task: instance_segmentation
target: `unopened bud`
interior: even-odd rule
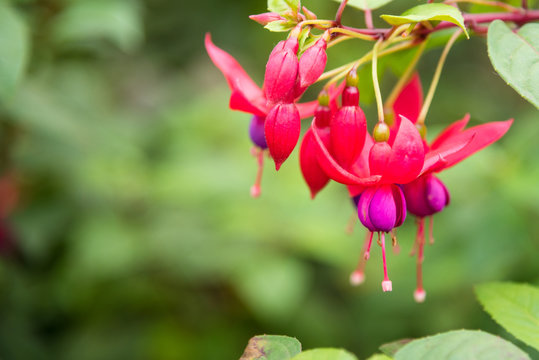
[[[329,96],[328,92],[324,89],[319,93],[318,97],[318,101],[319,105],[324,106],[329,106]]]
[[[382,122],[379,122],[375,127],[373,133],[374,140],[377,142],[384,142],[388,140],[390,135],[390,131],[389,127],[386,123]]]
[[[347,74],[346,79],[346,86],[357,87],[359,79],[357,74],[357,70],[355,69],[353,69]]]

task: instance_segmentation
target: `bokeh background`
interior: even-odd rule
[[[393,293],[381,293],[381,253],[376,246],[367,267],[367,283],[354,289],[347,278],[356,265],[365,232],[358,224],[351,236],[344,231],[354,211],[343,187],[333,183],[312,202],[300,174],[296,151],[277,174],[267,162],[261,198],[252,200],[248,192],[257,171],[247,135],[249,115],[228,110],[229,91],[220,72],[212,65],[202,45],[205,32],[212,32],[214,42],[234,55],[260,85],[269,51],[284,35],[267,31],[246,16],[266,11],[265,0],[194,1],[174,0],[6,0],[26,25],[31,42],[25,74],[15,93],[0,103],[0,215],[0,360],[173,359],[238,359],[250,337],[262,333],[296,336],[305,347],[344,347],[364,359],[385,342],[463,328],[485,330],[514,340],[486,315],[474,298],[473,285],[483,282],[505,280],[539,284],[539,133],[538,112],[500,79],[488,61],[485,39],[476,37],[456,44],[450,55],[427,120],[431,139],[442,127],[470,112],[473,124],[516,118],[513,127],[501,141],[441,175],[452,195],[451,205],[434,219],[435,245],[427,247],[424,267],[427,302],[416,305],[412,296],[415,285],[415,260],[408,256],[416,231],[412,217],[398,232],[402,252],[389,255],[389,273],[394,285]],[[330,67],[354,59],[368,49],[359,41],[349,41],[329,49]],[[332,18],[339,4],[328,0],[305,0],[303,4],[323,18]],[[424,84],[427,88],[440,52],[439,48],[428,52],[418,66]],[[371,124],[376,120],[371,89],[362,89],[362,103]],[[375,13],[397,13],[420,2],[404,0]],[[346,24],[362,26],[362,13],[349,8],[343,17]],[[386,97],[396,78],[389,69],[382,83]]]

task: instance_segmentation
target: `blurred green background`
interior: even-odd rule
[[[365,233],[358,224],[351,236],[344,232],[353,210],[344,188],[333,183],[312,202],[300,175],[296,150],[277,175],[267,161],[261,199],[248,196],[256,169],[247,134],[249,115],[227,110],[229,91],[221,74],[211,63],[203,47],[204,32],[212,32],[214,42],[234,55],[260,85],[268,52],[285,35],[268,32],[246,16],[266,11],[265,1],[103,0],[7,0],[0,2],[0,13],[15,17],[28,41],[25,72],[17,88],[0,98],[0,253],[0,360],[79,359],[238,359],[250,336],[264,333],[296,336],[305,347],[344,347],[365,359],[384,342],[462,328],[486,330],[512,339],[483,312],[473,296],[473,285],[486,281],[507,280],[539,284],[539,140],[538,111],[502,82],[488,61],[484,38],[461,41],[452,50],[428,117],[430,139],[444,126],[470,112],[473,124],[516,118],[513,127],[501,141],[440,176],[452,194],[452,205],[434,218],[435,245],[427,247],[424,267],[427,302],[414,303],[415,259],[408,256],[416,232],[412,217],[398,232],[402,253],[388,257],[393,293],[381,292],[382,271],[380,249],[375,247],[367,267],[367,283],[355,289],[348,284],[348,276],[356,264]],[[367,49],[364,44],[351,40],[329,49],[330,67],[355,58]],[[305,0],[303,4],[323,18],[333,18],[338,3],[327,0]],[[418,65],[425,88],[428,84],[441,49],[429,51]],[[363,105],[371,124],[376,115],[368,85],[362,92]],[[375,13],[397,13],[420,2],[404,0]],[[349,8],[343,17],[346,24],[362,26],[362,13]],[[386,97],[396,78],[389,71],[382,84]],[[0,25],[3,37],[10,32]]]

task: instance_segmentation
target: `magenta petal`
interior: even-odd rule
[[[404,196],[403,192],[399,186],[393,185],[392,184],[392,189],[397,211],[397,213],[396,211],[397,216],[394,228],[395,227],[397,227],[401,226],[404,222],[406,218],[406,213],[407,213],[405,196]]]
[[[231,109],[238,110],[258,115],[265,115],[268,110],[265,105],[266,101],[262,91],[253,81],[248,75],[237,61],[228,53],[214,45],[211,40],[211,35],[207,33],[205,39],[205,44],[208,54],[213,62],[221,71],[225,77],[232,92],[232,96],[230,101]]]
[[[311,127],[317,146],[317,155],[318,161],[321,167],[331,179],[343,184],[350,185],[370,185],[375,184],[380,181],[381,176],[360,177],[346,170],[340,166],[332,156],[327,148],[324,144],[313,121]]]
[[[433,213],[436,213],[442,210],[449,202],[449,194],[447,189],[443,183],[433,175],[427,179],[426,185],[426,194],[427,202]]]
[[[383,182],[390,183],[405,184],[415,179],[419,174],[423,166],[425,156],[423,143],[419,133],[414,124],[406,118],[401,116],[401,120],[397,129],[397,133],[391,146],[391,154],[387,164],[386,169],[383,175]]]
[[[383,185],[377,189],[372,198],[369,208],[369,216],[372,226],[378,231],[390,232],[395,226],[397,218],[397,207],[393,196],[392,185]]]
[[[431,144],[430,147],[431,149],[435,149],[439,147],[449,138],[456,134],[460,133],[465,127],[470,119],[470,115],[466,114],[463,119],[456,121],[444,129],[436,138]]]
[[[393,107],[395,118],[398,118],[400,114],[414,123],[416,123],[418,117],[423,104],[423,93],[419,76],[416,72],[405,87],[404,87],[395,101]]]
[[[358,217],[360,221],[368,230],[372,231],[376,231],[376,229],[371,222],[370,219],[369,209],[371,201],[376,191],[376,187],[372,187],[366,189],[361,195],[359,199],[358,206]]]

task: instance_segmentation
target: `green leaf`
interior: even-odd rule
[[[389,3],[394,0],[349,0],[347,4],[348,5],[357,8],[361,10],[365,10],[369,9],[373,10],[381,7]],[[340,3],[343,1],[341,0],[333,0]]]
[[[273,335],[259,335],[261,336],[256,336],[250,339],[246,348],[240,360],[288,360],[301,352],[301,343],[295,338],[285,336]]]
[[[18,15],[4,0],[0,4],[0,101],[3,101],[12,95],[24,72],[26,66],[28,55],[28,33],[27,28]]]
[[[392,360],[392,358],[384,354],[375,354],[373,355],[366,360]]]
[[[302,352],[291,359],[294,360],[357,360],[357,357],[347,351],[342,349],[326,348],[322,348],[318,349],[314,349]]]
[[[381,345],[379,349],[385,354],[389,356],[394,356],[398,350],[402,348],[405,345],[414,340],[412,339],[402,339],[389,343],[388,343]]]
[[[497,20],[490,24],[487,37],[488,51],[489,56],[494,68],[503,79],[523,97],[534,105],[539,109],[539,24],[535,23],[531,23],[524,26],[515,34],[503,21]]]
[[[475,288],[478,299],[486,310],[493,318],[497,322],[513,335],[527,344],[539,350],[539,288],[526,284],[504,283],[489,283],[479,285]]]
[[[459,359],[482,360],[530,360],[529,356],[524,352],[513,344],[501,338],[481,331],[461,330],[456,330],[412,341],[400,349],[395,355],[395,360],[446,360]]]
[[[268,8],[269,11],[278,13],[280,14],[291,10],[296,14],[300,6],[300,0],[268,0],[267,4]]]
[[[277,20],[271,22],[264,26],[264,28],[268,29],[269,31],[276,32],[284,32],[288,31],[293,28],[295,24],[287,20]]]
[[[458,9],[449,5],[437,3],[430,3],[416,6],[406,11],[399,16],[389,15],[381,15],[381,18],[392,25],[397,25],[427,21],[447,21],[458,25],[464,32],[467,37],[469,37],[464,24],[464,20],[462,15]]]
[[[91,1],[78,1],[70,2],[69,6],[61,13],[54,23],[53,32],[53,40],[57,43],[63,45],[79,46],[86,42],[100,40],[104,39],[110,41],[124,51],[131,51],[141,43],[143,35],[143,29],[140,9],[137,1],[123,0],[93,0]]]

